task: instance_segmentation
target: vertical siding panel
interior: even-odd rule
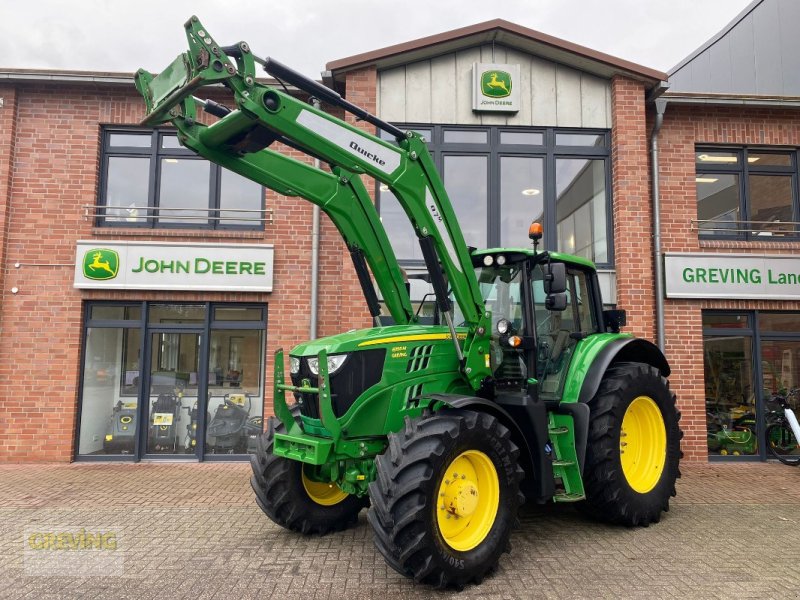
[[[543,126],[553,126],[557,124],[556,87],[556,69],[554,63],[535,57],[531,57],[531,103],[532,125]]]
[[[456,122],[460,124],[473,125],[481,125],[480,117],[476,116],[472,110],[472,64],[481,61],[481,55],[479,47],[456,52],[456,76],[455,80],[457,101],[456,102]]]
[[[438,94],[438,89],[434,95],[432,89],[430,61],[420,61],[406,66],[405,91],[406,104],[405,113],[406,121],[413,123],[431,123],[431,97]]]
[[[581,73],[581,123],[583,127],[594,127],[601,128],[606,126],[607,117],[606,112],[606,90],[609,86],[606,80],[585,73]]]
[[[560,65],[556,65],[556,95],[557,125],[560,127],[581,127],[581,83],[580,72],[570,68]]]
[[[403,66],[380,72],[380,82],[379,86],[381,112],[380,117],[387,121],[402,122],[406,121],[405,106],[406,102],[405,95],[405,76],[406,68]]]
[[[519,126],[530,126],[532,123],[532,99],[531,76],[531,60],[529,55],[520,52],[512,49],[508,49],[506,61],[510,64],[520,64],[520,81],[513,84],[519,88],[520,109],[516,114],[510,113],[508,120],[508,125]]]
[[[504,64],[507,62],[506,57],[506,50],[504,47],[495,45],[493,50],[492,45],[488,44],[481,47],[481,63],[495,63]],[[479,113],[481,122],[483,125],[506,125],[508,120],[508,113],[502,113],[485,112]]]
[[[457,100],[456,79],[456,62],[454,53],[434,58],[430,62],[431,92],[430,99],[432,123],[452,124],[456,122],[457,116],[456,104]]]

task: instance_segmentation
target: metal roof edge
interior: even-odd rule
[[[755,0],[747,6],[733,19],[715,35],[704,43],[675,66],[668,70],[667,72],[670,77],[689,63],[706,50],[716,43],[726,35],[765,0]]]
[[[667,92],[660,97],[672,104],[698,105],[735,106],[770,107],[800,108],[800,96],[769,96],[735,95],[728,94],[722,95]]]

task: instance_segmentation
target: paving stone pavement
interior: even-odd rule
[[[732,464],[686,465],[668,515],[650,528],[627,529],[587,521],[570,505],[526,506],[521,511],[521,527],[512,535],[512,553],[504,555],[496,574],[479,586],[470,586],[461,592],[435,591],[417,585],[388,568],[372,544],[372,535],[363,512],[355,529],[322,537],[308,537],[290,533],[271,523],[256,507],[249,486],[249,466],[245,464],[80,464],[0,465],[0,598],[261,598],[347,599],[452,597],[461,599],[572,598],[800,598],[800,470],[776,464]],[[30,548],[46,543],[45,533],[69,533],[76,537],[80,532],[113,534],[114,549],[71,551]],[[83,559],[105,561],[97,572]]]

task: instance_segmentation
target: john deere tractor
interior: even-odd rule
[[[375,117],[328,88],[269,58],[257,58],[245,42],[227,46],[218,44],[194,16],[184,25],[190,47],[157,76],[139,69],[135,82],[147,105],[146,126],[173,123],[181,143],[203,157],[286,196],[299,196],[317,205],[331,218],[347,245],[375,327],[300,343],[285,356],[280,349],[274,356],[274,412],[252,458],[252,484],[258,505],[277,525],[305,534],[323,534],[352,526],[364,507],[379,551],[396,571],[430,585],[458,587],[483,580],[509,548],[509,538],[521,502],[576,502],[595,518],[632,527],[658,521],[674,493],[681,455],[679,414],[666,378],[671,367],[652,343],[618,332],[625,322],[624,310],[604,310],[594,265],[582,258],[537,249],[542,228],[531,225],[532,248],[468,249],[441,179],[422,137]],[[414,311],[405,279],[361,175],[375,179],[393,192],[417,233],[436,307],[434,318],[422,318]],[[274,78],[357,117],[393,138],[387,142],[255,78],[258,63]],[[195,97],[202,87],[222,84],[232,95],[229,105]],[[319,159],[327,168],[317,168],[271,149],[275,141]],[[211,125],[198,122],[198,108],[218,118]]]

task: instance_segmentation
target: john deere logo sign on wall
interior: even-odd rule
[[[74,288],[228,291],[243,291],[266,292],[272,291],[273,279],[273,246],[266,244],[238,244],[127,242],[117,242],[99,247],[96,241],[78,241],[75,268]]]
[[[520,69],[519,65],[501,64],[488,64],[474,63],[473,68],[473,78],[474,82],[473,95],[473,111],[492,111],[515,112],[519,110],[519,91],[515,85],[519,78]]]
[[[119,255],[116,251],[105,248],[93,248],[84,252],[83,265],[83,274],[87,279],[94,280],[108,280],[116,277],[119,269]]]
[[[666,296],[672,298],[709,298],[742,299],[800,300],[800,258],[784,255],[772,255],[758,256],[739,254],[702,253],[671,253],[665,255],[665,272]]]

